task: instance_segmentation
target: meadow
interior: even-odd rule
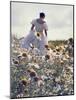
[[[10,82],[11,86],[11,90],[10,92],[11,98],[15,98],[30,97],[35,97],[52,96],[70,95],[73,95],[74,93],[74,40],[71,38],[67,40],[63,40],[49,41],[49,46],[46,45],[45,48],[45,55],[42,55],[41,57],[39,50],[38,50],[32,46],[31,46],[29,50],[24,49],[20,47],[20,40],[13,36],[12,38],[11,49],[11,63],[10,70],[11,74],[10,78],[11,80]]]

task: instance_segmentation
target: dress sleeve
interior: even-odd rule
[[[47,30],[48,30],[48,27],[46,23],[44,23],[44,29]]]
[[[30,24],[35,25],[36,21],[35,19],[30,22],[32,23]]]

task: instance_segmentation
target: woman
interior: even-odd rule
[[[41,12],[39,18],[35,19],[31,22],[32,25],[30,33],[29,33],[25,39],[24,38],[22,45],[21,43],[22,48],[30,49],[28,48],[30,48],[30,44],[34,45],[34,46],[40,50],[42,53],[45,47],[45,45],[48,45],[47,36],[47,32],[48,28],[46,22],[44,21],[45,15],[43,12]]]

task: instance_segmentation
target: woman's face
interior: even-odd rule
[[[42,20],[43,20],[46,18],[44,17],[39,18]]]

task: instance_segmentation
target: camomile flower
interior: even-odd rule
[[[14,50],[13,53],[17,55],[21,54],[19,53],[18,50]]]
[[[55,80],[56,82],[60,82],[60,76],[58,77],[56,77]]]
[[[67,43],[64,47],[67,48],[68,47]]]
[[[29,51],[25,48],[20,48],[21,53],[23,52],[27,52]]]
[[[32,57],[31,55],[27,55],[28,61],[31,61]]]
[[[16,65],[20,64],[19,63],[19,61],[15,59],[13,59],[13,63]]]
[[[23,52],[22,55],[22,60],[27,62],[30,61],[31,61],[32,57],[31,55],[25,52]]]
[[[35,76],[34,79],[35,82],[38,82],[39,78],[38,76]]]
[[[39,55],[40,54],[40,50],[38,48],[34,48],[32,52],[34,55]]]
[[[45,56],[42,56],[42,61],[45,61]]]
[[[31,43],[30,42],[30,46],[33,50],[35,46]]]
[[[47,79],[48,79],[48,77],[44,75],[42,75],[41,78],[43,81]]]
[[[35,68],[40,69],[40,66],[39,65],[35,63],[34,66]]]
[[[42,33],[38,32],[36,34],[37,39],[41,40],[41,34]]]
[[[46,60],[50,59],[50,55],[45,55],[45,60]]]
[[[54,54],[52,50],[50,48],[47,52],[47,55],[50,55],[50,58],[54,57]]]
[[[66,59],[70,58],[68,54],[65,54],[65,58],[68,58]]]
[[[59,63],[64,64],[64,61],[62,60],[59,61],[61,62]]]
[[[37,72],[34,71],[30,72],[30,76],[33,77],[37,76],[36,75],[36,73]]]
[[[44,81],[40,79],[39,81],[38,79],[38,87],[44,86]]]
[[[19,55],[17,57],[18,59],[22,59],[20,58],[23,56]]]
[[[64,50],[65,49],[63,45],[61,45],[60,48],[62,50]]]
[[[25,52],[23,53],[22,54],[23,57],[27,57],[27,53]]]
[[[13,49],[14,45],[13,42],[11,46],[12,46]]]
[[[56,49],[53,49],[53,52],[56,52]]]
[[[40,37],[40,33],[38,32],[37,31],[37,36]]]
[[[22,84],[26,86],[29,82],[28,81],[26,77],[22,77],[21,80]]]
[[[47,45],[45,45],[46,50],[50,50],[49,46]]]
[[[23,97],[23,93],[21,93],[17,95],[17,98],[19,98]]]
[[[52,70],[47,70],[46,73],[47,75],[56,73],[54,69],[50,69]]]
[[[56,46],[55,50],[56,48],[56,50],[60,48],[57,46]]]
[[[31,67],[33,67],[37,69],[41,68],[40,67],[37,63],[29,63],[28,65]]]
[[[63,56],[63,61],[67,61],[68,60],[64,57]]]
[[[28,68],[27,72],[28,71],[30,75],[30,77],[34,77],[38,75],[37,74],[36,71],[32,68]]]

